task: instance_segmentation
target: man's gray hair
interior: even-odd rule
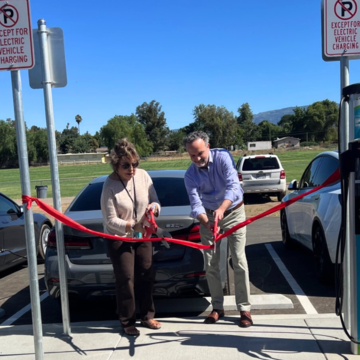
[[[194,131],[183,138],[183,145],[186,150],[186,145],[189,144],[193,143],[194,141],[198,139],[202,139],[204,142],[206,147],[208,145],[209,141],[209,137],[205,132],[201,131]]]

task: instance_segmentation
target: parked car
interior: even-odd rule
[[[11,199],[0,192],[0,247],[0,271],[14,266],[27,261],[26,256],[25,219],[24,220],[23,206],[17,204]],[[44,260],[47,244],[47,240],[52,224],[50,220],[45,216],[39,213],[33,213],[35,237],[37,244],[38,257]]]
[[[106,252],[105,239],[64,226],[64,237],[66,252],[66,270],[69,296],[69,300],[76,302],[78,298],[89,299],[98,296],[115,295],[115,280],[111,262]],[[202,250],[172,243],[168,249],[160,242],[153,242],[153,258],[155,273],[154,296],[165,297],[207,295],[209,291],[205,275],[204,255]],[[156,220],[157,225],[171,234],[173,238],[200,243],[199,222],[189,216],[191,209],[184,182],[185,170],[164,170],[160,171],[149,171],[162,207],[160,216]],[[82,189],[69,206],[64,214],[90,229],[103,232],[103,219],[100,206],[100,199],[103,185],[107,176],[102,176],[93,180]],[[55,232],[51,231],[49,238],[45,262],[45,282],[49,294],[55,298],[59,298],[59,279]],[[224,288],[227,270],[227,238],[221,240],[221,271]]]
[[[339,233],[341,221],[341,205],[340,201],[341,192],[340,181],[333,184],[304,197],[282,210],[280,216],[281,221],[282,239],[285,246],[288,247],[295,241],[303,245],[307,248],[313,251],[319,280],[327,282],[333,278],[333,274],[336,254],[336,249]],[[288,188],[291,192],[284,197],[282,201],[286,201],[306,192],[322,184],[339,166],[339,156],[337,151],[328,151],[319,154],[312,160],[305,170],[300,181],[294,180],[289,184]]]
[[[266,194],[272,196],[276,196],[280,202],[286,194],[286,177],[284,169],[281,164],[280,160],[277,155],[269,154],[265,154],[263,155],[245,155],[238,160],[236,167],[239,179],[245,195],[248,194]]]

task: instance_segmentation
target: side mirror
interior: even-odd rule
[[[293,191],[298,189],[297,186],[297,180],[295,180],[297,179],[293,180],[289,183],[288,190],[289,190]]]

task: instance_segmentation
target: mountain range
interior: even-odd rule
[[[293,109],[294,111],[295,107],[289,107],[281,109],[268,111],[259,113],[255,115],[254,114],[253,121],[254,123],[259,124],[261,121],[266,120],[276,125],[281,119],[284,115],[292,115],[294,114]],[[309,106],[297,106],[302,108],[306,108]]]

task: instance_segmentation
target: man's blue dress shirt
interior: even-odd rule
[[[186,172],[184,181],[189,197],[192,210],[190,217],[197,218],[200,214],[205,213],[205,208],[212,210],[216,210],[222,203],[226,199],[230,200],[232,203],[229,209],[233,208],[243,200],[243,193],[233,159],[230,153],[224,149],[210,149],[209,154],[209,162],[207,168],[199,168],[193,162]]]

